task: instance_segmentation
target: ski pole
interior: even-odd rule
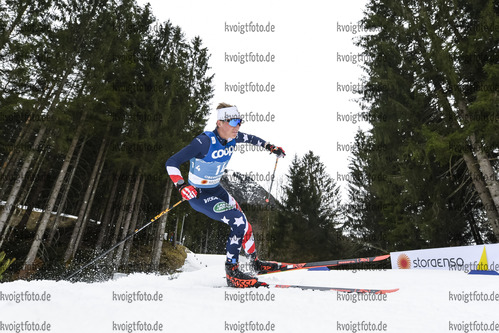
[[[276,157],[276,160],[273,172],[271,179],[271,182],[270,187],[268,192],[268,196],[266,200],[267,204],[268,203],[270,198],[271,192],[272,187],[275,175],[277,165],[279,158],[280,157]]]
[[[68,280],[75,276],[89,266],[96,262],[103,257],[126,241],[134,236],[154,222],[171,210],[184,201],[184,199],[182,199],[169,208],[161,212],[140,228],[135,230],[135,231],[122,240],[94,259],[89,262],[73,273],[65,278]]]

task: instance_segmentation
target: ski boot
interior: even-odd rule
[[[278,262],[268,261],[263,261],[258,258],[256,252],[253,253],[249,255],[250,265],[251,269],[256,273],[254,274],[263,274],[272,272],[277,270],[280,268],[280,264]]]
[[[259,282],[257,278],[250,275],[239,270],[239,264],[235,263],[225,262],[226,277],[227,285],[230,287],[241,288],[256,287],[265,286],[267,283]]]

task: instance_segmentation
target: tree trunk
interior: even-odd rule
[[[6,179],[4,176],[9,168],[11,161],[16,161],[17,154],[16,151],[18,148],[25,134],[25,133],[30,132],[30,129],[32,129],[32,125],[30,122],[30,115],[26,121],[14,144],[7,157],[2,165],[2,167],[0,170],[0,179]],[[2,183],[2,187],[4,186]]]
[[[182,221],[181,231],[180,234],[179,241],[183,246],[184,244],[182,237],[183,237],[183,232],[185,220],[186,214],[184,214]]]
[[[79,232],[73,252],[73,256],[75,255],[83,239],[83,236],[86,230],[86,229],[92,208],[95,196],[96,191],[99,185],[102,172],[104,165],[106,161],[105,157],[107,152],[108,145],[104,142],[106,139],[103,140],[104,152],[101,158],[100,164],[98,164],[98,170],[96,179],[93,184],[91,193],[84,216],[81,227],[79,230]]]
[[[77,241],[79,238],[83,224],[83,222],[90,198],[97,176],[106,145],[106,137],[104,137],[91,175],[89,183],[80,208],[77,220],[74,227],[70,241],[66,250],[64,258],[64,262],[67,263],[73,259],[77,249]]]
[[[167,219],[168,215],[168,212],[160,218],[156,236],[152,253],[152,258],[151,265],[153,270],[158,270],[160,262],[161,254],[163,243],[163,237],[166,226]],[[173,182],[169,181],[165,189],[163,200],[163,210],[167,210],[170,205],[171,195],[173,187]]]
[[[469,213],[470,225],[470,229],[476,244],[479,245],[484,244],[483,240],[480,234],[480,232],[475,219],[472,212],[470,215]]]
[[[63,164],[49,198],[49,200],[44,212],[35,237],[22,269],[22,273],[31,266],[35,259],[42,241],[44,234],[57,199],[73,155],[81,134],[87,113],[87,109],[85,109],[80,120],[80,122],[64,160]]]
[[[47,152],[45,147],[37,159],[34,167],[36,170],[34,174],[31,178],[31,184],[24,189],[19,197],[21,198],[25,198],[20,205],[22,207],[28,207],[19,223],[15,226],[8,222],[4,230],[4,233],[0,242],[0,248],[5,241],[5,240],[9,239],[15,228],[21,228],[22,231],[26,227],[33,208],[36,203],[40,193],[44,188],[46,179],[45,178],[41,181],[38,181],[38,175],[41,169],[45,157]],[[30,194],[32,189],[36,184],[35,192],[30,198]],[[14,210],[11,215],[14,214],[15,210]],[[22,208],[18,209],[22,211]]]
[[[14,148],[9,154],[8,158],[12,156],[12,162],[6,161],[2,170],[2,174],[0,176],[0,198],[4,198],[6,190],[9,188],[10,184],[17,179],[13,175],[16,170],[16,168],[18,161],[22,160],[22,154],[20,151],[16,151],[18,148]]]
[[[57,214],[55,218],[54,224],[51,230],[47,243],[50,247],[57,231],[60,217],[65,206],[67,199],[72,183],[75,174],[85,145],[87,137],[85,137],[82,141],[80,145],[80,149],[79,150],[70,175],[64,190],[62,197],[58,206]]]
[[[173,245],[175,246],[177,243],[177,239],[178,225],[179,221],[178,217],[177,217],[175,225],[174,234],[174,240]]]
[[[205,254],[208,253],[208,248],[209,232],[209,228],[207,228],[206,232],[205,247],[204,252]]]
[[[123,240],[128,234],[129,229],[133,213],[134,208],[136,204],[136,200],[139,187],[141,179],[141,171],[139,170],[134,186],[130,203],[124,223],[120,240]],[[120,266],[124,248],[125,243],[123,241],[118,247],[116,251],[116,255],[114,261],[114,265],[117,269]]]
[[[137,202],[134,208],[134,213],[132,218],[132,222],[129,229],[129,234],[133,233],[135,231],[137,224],[140,212],[140,209],[142,201],[145,182],[146,177],[142,177],[140,186],[138,194]],[[126,264],[128,263],[130,251],[132,246],[133,241],[133,237],[126,242],[124,252],[123,259],[123,263]]]
[[[1,233],[6,223],[8,217],[10,213],[13,208],[19,192],[35,155],[35,151],[40,144],[44,136],[46,131],[46,127],[42,126],[37,135],[32,147],[33,150],[29,152],[27,156],[19,173],[17,180],[11,190],[9,196],[3,209],[0,215],[0,233]]]
[[[486,153],[478,146],[476,142],[475,136],[473,133],[470,137],[479,166],[487,187],[489,191],[496,208],[496,210],[499,209],[499,183],[496,177],[497,172],[495,172]],[[499,234],[495,235],[499,238]]]
[[[487,188],[485,183],[481,176],[482,176],[476,164],[476,160],[471,153],[464,153],[463,157],[471,177],[474,187],[476,191],[479,196],[484,208],[487,218],[496,237],[499,235],[499,214],[495,206],[489,191]]]
[[[107,204],[101,229],[99,233],[98,239],[96,245],[96,251],[98,254],[101,250],[105,239],[112,223],[111,217],[112,217],[113,206],[114,200],[116,196],[118,186],[120,178],[121,171],[119,171],[116,176],[114,182]]]
[[[129,203],[130,189],[130,185],[132,181],[134,169],[132,168],[127,178],[126,187],[122,197],[122,201],[119,207],[119,214],[116,223],[113,237],[110,246],[113,247],[117,243],[122,224],[127,210],[127,206]],[[108,261],[111,265],[112,263],[115,249],[108,255]]]
[[[26,209],[23,216],[19,222],[16,227],[17,229],[22,230],[26,228],[30,217],[32,213],[33,209],[38,201],[37,200],[41,192],[44,188],[46,184],[46,178],[41,179],[37,181],[36,175],[33,179],[33,183],[37,183],[33,193],[29,196],[28,201],[21,206],[26,207]],[[5,228],[7,229],[10,227],[8,226]]]
[[[33,187],[36,185],[37,189],[45,185],[46,179],[39,180],[38,177],[48,151],[46,142],[39,154],[37,160],[33,163],[33,171],[29,171],[27,175],[27,181],[31,181],[30,184],[25,184],[18,195],[16,209],[12,213],[8,220],[12,218],[12,217],[16,210],[21,211],[28,205]],[[7,230],[10,226],[13,231],[14,226],[9,222],[8,222],[5,229]],[[23,222],[23,218],[16,227],[23,227],[24,221]],[[33,204],[36,204],[37,197],[33,199]],[[40,219],[35,223],[35,228],[38,223]],[[24,227],[26,226],[27,220],[26,218],[25,223]],[[39,190],[43,190],[43,187],[42,188]]]

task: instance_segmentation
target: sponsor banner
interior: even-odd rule
[[[499,244],[489,244],[485,245],[439,248],[393,252],[391,254],[391,261],[392,269],[433,269],[463,271],[467,273],[473,270],[490,270],[499,271]],[[483,253],[485,248],[485,256],[482,258]]]

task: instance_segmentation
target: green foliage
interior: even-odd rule
[[[278,210],[277,220],[272,231],[272,238],[273,242],[270,249],[273,257],[279,260],[292,261],[301,261],[324,260],[328,258],[341,257],[343,249],[343,239],[339,228],[342,216],[338,184],[325,171],[325,167],[318,157],[310,151],[302,158],[295,157],[290,167],[288,176],[288,184],[284,188],[284,199]]]
[[[373,29],[377,32],[360,38],[358,43],[369,57],[365,67],[368,77],[364,85],[366,89],[360,99],[370,115],[372,128],[356,136],[356,149],[351,165],[352,181],[349,192],[351,203],[347,226],[352,235],[361,241],[367,241],[371,247],[393,250],[470,244],[494,239],[487,225],[483,207],[471,182],[469,171],[463,161],[463,154],[472,152],[469,137],[475,133],[488,156],[497,157],[498,122],[492,120],[498,116],[497,91],[498,33],[494,27],[497,22],[497,9],[493,10],[493,1],[483,1],[472,5],[465,2],[439,1],[387,1],[373,0],[368,3],[365,17],[362,22],[367,29]],[[485,87],[496,87],[486,91]]]
[[[486,76],[480,87],[475,100],[469,105],[469,130],[475,132],[478,138],[484,145],[483,149],[490,152],[499,146],[499,64],[486,64],[483,69]]]

